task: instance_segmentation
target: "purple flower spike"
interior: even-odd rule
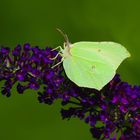
[[[78,118],[84,121],[91,126],[90,131],[94,139],[101,140],[115,140],[120,136],[119,140],[140,140],[140,86],[133,86],[125,82],[121,81],[120,77],[117,73],[115,76],[102,90],[98,91],[94,89],[84,88],[79,87],[69,80],[66,75],[61,64],[54,68],[51,67],[61,61],[61,56],[58,56],[55,60],[49,59],[55,57],[58,53],[58,51],[53,51],[51,48],[47,47],[44,49],[37,47],[32,47],[29,43],[22,46],[18,45],[10,53],[10,49],[6,47],[0,48],[0,81],[4,81],[1,91],[2,95],[4,95],[8,97],[12,95],[11,90],[14,84],[19,94],[24,94],[27,89],[31,89],[37,92],[38,96],[38,101],[45,104],[52,105],[57,99],[61,99],[61,103],[63,107],[61,110],[61,114],[63,119]],[[119,132],[119,136],[117,136]]]

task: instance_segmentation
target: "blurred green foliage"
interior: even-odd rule
[[[67,33],[71,42],[77,42],[81,40],[92,41],[114,41],[122,44],[129,50],[132,55],[132,57],[124,62],[118,69],[118,73],[120,73],[123,80],[133,84],[140,85],[140,59],[139,55],[140,49],[140,1],[136,0],[131,1],[129,0],[73,0],[69,1],[61,0],[58,1],[54,0],[41,0],[37,1],[31,0],[0,0],[0,45],[7,46],[12,48],[19,44],[23,44],[27,42],[34,46],[37,45],[43,48],[43,47],[47,46],[55,47],[63,43],[63,38],[55,31],[56,27],[60,28],[66,33]],[[89,132],[89,127],[84,122],[77,119],[72,119],[69,121],[62,121],[59,113],[60,107],[59,100],[55,105],[51,106],[44,105],[37,102],[36,95],[34,92],[30,91],[23,95],[18,95],[14,89],[12,97],[8,98],[0,96],[0,140],[32,140],[57,140],[55,139],[64,140],[92,140],[91,134]]]

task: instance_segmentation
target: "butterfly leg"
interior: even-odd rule
[[[51,50],[52,51],[59,49],[60,49],[61,52],[63,50],[61,46],[59,46]]]
[[[52,69],[57,66],[63,62],[64,58],[62,58],[60,62],[59,62],[50,68],[52,68]]]
[[[51,60],[55,60],[60,54],[61,56],[64,55],[60,52],[58,52],[56,56],[52,58],[48,58]]]
[[[59,47],[60,50],[56,55],[55,57],[49,59],[53,60],[56,59],[60,54],[62,57],[63,53],[63,50],[61,46],[59,46],[51,50],[52,51],[57,50]]]

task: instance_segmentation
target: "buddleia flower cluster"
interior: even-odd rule
[[[94,139],[101,140],[127,140],[140,140],[140,86],[133,86],[125,82],[121,81],[120,77],[117,73],[115,76],[103,89],[99,91],[94,89],[84,88],[79,87],[72,82],[67,78],[63,69],[62,64],[58,65],[54,68],[53,66],[61,61],[61,56],[59,56],[55,59],[53,59],[59,52],[48,47],[42,49],[36,46],[31,48],[30,44],[26,44],[22,46],[18,45],[12,50],[7,47],[0,47],[0,81],[3,81],[4,83],[1,88],[2,95],[9,97],[12,95],[11,90],[13,86],[17,89],[17,93],[22,94],[26,93],[26,89],[31,89],[36,91],[39,102],[45,104],[52,105],[57,99],[61,99],[62,106],[61,111],[62,119],[66,119],[77,118],[84,121],[90,126],[90,131]],[[69,108],[66,106],[70,106]]]

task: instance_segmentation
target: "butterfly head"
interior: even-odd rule
[[[67,35],[63,33],[60,29],[57,28],[57,30],[64,38],[64,44],[63,48],[65,48],[60,51],[63,53],[63,57],[65,58],[71,55],[70,53],[71,43],[70,43]]]

